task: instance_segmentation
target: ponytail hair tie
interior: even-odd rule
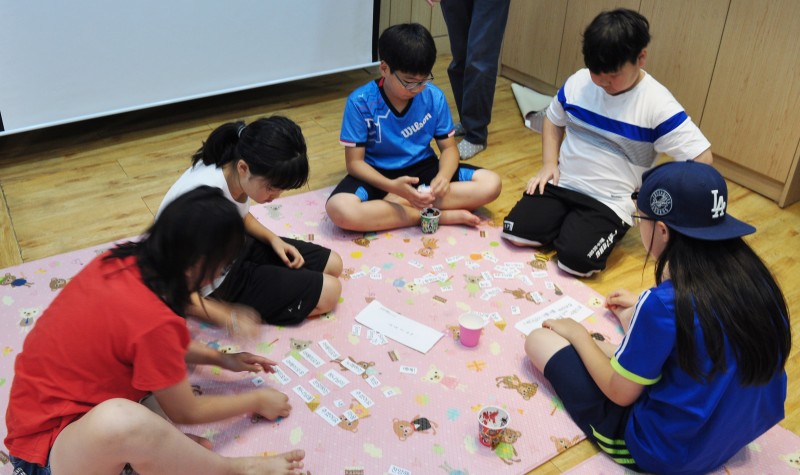
[[[247,126],[243,124],[241,125],[240,125],[237,131],[237,136],[240,137],[243,131],[246,127]]]

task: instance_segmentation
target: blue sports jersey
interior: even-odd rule
[[[365,147],[365,162],[378,169],[398,169],[410,166],[435,155],[430,143],[432,139],[443,139],[453,135],[454,127],[449,107],[442,91],[434,85],[430,84],[412,98],[404,111],[396,111],[384,95],[381,78],[358,88],[349,96],[344,111],[340,139],[342,145],[352,147]]]
[[[625,442],[636,463],[643,469],[657,473],[705,473],[719,467],[745,446],[783,418],[787,386],[786,372],[781,372],[765,385],[743,387],[739,381],[737,364],[730,347],[726,345],[726,371],[705,384],[701,384],[691,378],[680,368],[676,348],[676,329],[674,291],[670,280],[642,294],[636,306],[629,330],[612,360],[614,369],[629,380],[646,385],[639,399],[634,403],[625,434]],[[695,343],[701,370],[706,373],[711,366],[706,350],[700,325],[695,317]]]

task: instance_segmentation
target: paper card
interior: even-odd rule
[[[315,389],[323,396],[324,396],[330,393],[330,389],[328,388],[318,380],[316,379],[310,379],[309,384]]]
[[[326,338],[325,340],[319,340],[318,344],[321,348],[324,351],[331,361],[336,359],[340,357],[339,353]]]
[[[357,315],[356,321],[377,331],[386,337],[398,342],[422,353],[426,353],[443,337],[443,333],[406,317],[385,307],[378,300],[374,300]]]
[[[343,413],[343,415],[348,421],[352,422],[358,419],[358,416],[351,410],[349,409]]]
[[[300,355],[308,362],[315,367],[318,368],[324,364],[324,361],[315,353],[309,348],[307,348],[300,352]]]
[[[294,372],[299,376],[304,376],[308,371],[308,369],[298,361],[290,356],[283,359],[282,362]]]
[[[283,371],[283,369],[276,365],[277,366],[273,366],[274,372],[270,376],[278,382],[283,385],[285,385],[291,382],[291,378]]]
[[[399,393],[394,388],[388,387],[383,389],[383,393],[386,398],[389,398],[397,395]]]
[[[365,407],[368,408],[374,405],[374,403],[371,398],[370,398],[362,391],[358,389],[354,389],[356,390],[351,391],[351,395],[360,403]]]
[[[314,400],[314,396],[309,392],[301,385],[298,385],[293,388],[293,390],[304,402],[308,403]]]
[[[410,470],[395,466],[396,465],[391,465],[388,471],[389,475],[411,475],[411,471]]]
[[[332,426],[337,426],[340,422],[340,418],[334,413],[325,406],[320,406],[317,410],[313,411],[325,420]]]
[[[349,380],[334,370],[332,369],[325,373],[325,377],[338,387],[341,388],[348,384],[349,384]]]
[[[371,375],[365,380],[370,387],[375,388],[381,385],[381,384],[380,380],[373,375]]]
[[[406,374],[412,374],[412,375],[417,373],[417,368],[415,367],[402,365],[399,369],[400,372]]]
[[[587,317],[593,314],[591,309],[579,303],[570,297],[564,297],[541,310],[518,322],[515,326],[518,330],[527,335],[533,330],[541,327],[542,322],[549,319],[564,318],[572,318],[577,321],[581,321]]]
[[[363,374],[365,371],[363,367],[354,362],[349,358],[345,358],[339,363],[344,367],[356,374],[359,375]]]

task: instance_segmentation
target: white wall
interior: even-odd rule
[[[4,128],[0,135],[13,133],[153,106],[373,65],[373,0],[140,0],[123,2],[118,0],[0,0],[0,114]]]

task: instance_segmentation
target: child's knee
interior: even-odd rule
[[[474,181],[480,184],[480,188],[482,192],[486,197],[487,203],[495,200],[500,195],[502,188],[502,180],[498,174],[490,170],[485,169],[477,170],[473,177]]]
[[[145,436],[152,431],[153,421],[162,418],[144,406],[135,402],[121,398],[115,398],[104,401],[93,408],[82,420],[87,423],[91,424],[91,432],[96,435],[99,439],[111,444],[121,443],[137,436]]]
[[[341,275],[343,268],[343,263],[342,259],[340,255],[334,251],[331,251],[328,260],[324,269],[324,273],[330,276],[337,277],[337,278]]]
[[[337,194],[329,199],[326,204],[326,211],[332,222],[339,227],[345,229],[352,229],[357,226],[358,220],[356,211],[356,204],[347,199],[343,194]]]
[[[336,307],[340,298],[342,289],[341,281],[336,277],[327,274],[323,274],[323,284],[317,308],[322,314],[329,311]]]

